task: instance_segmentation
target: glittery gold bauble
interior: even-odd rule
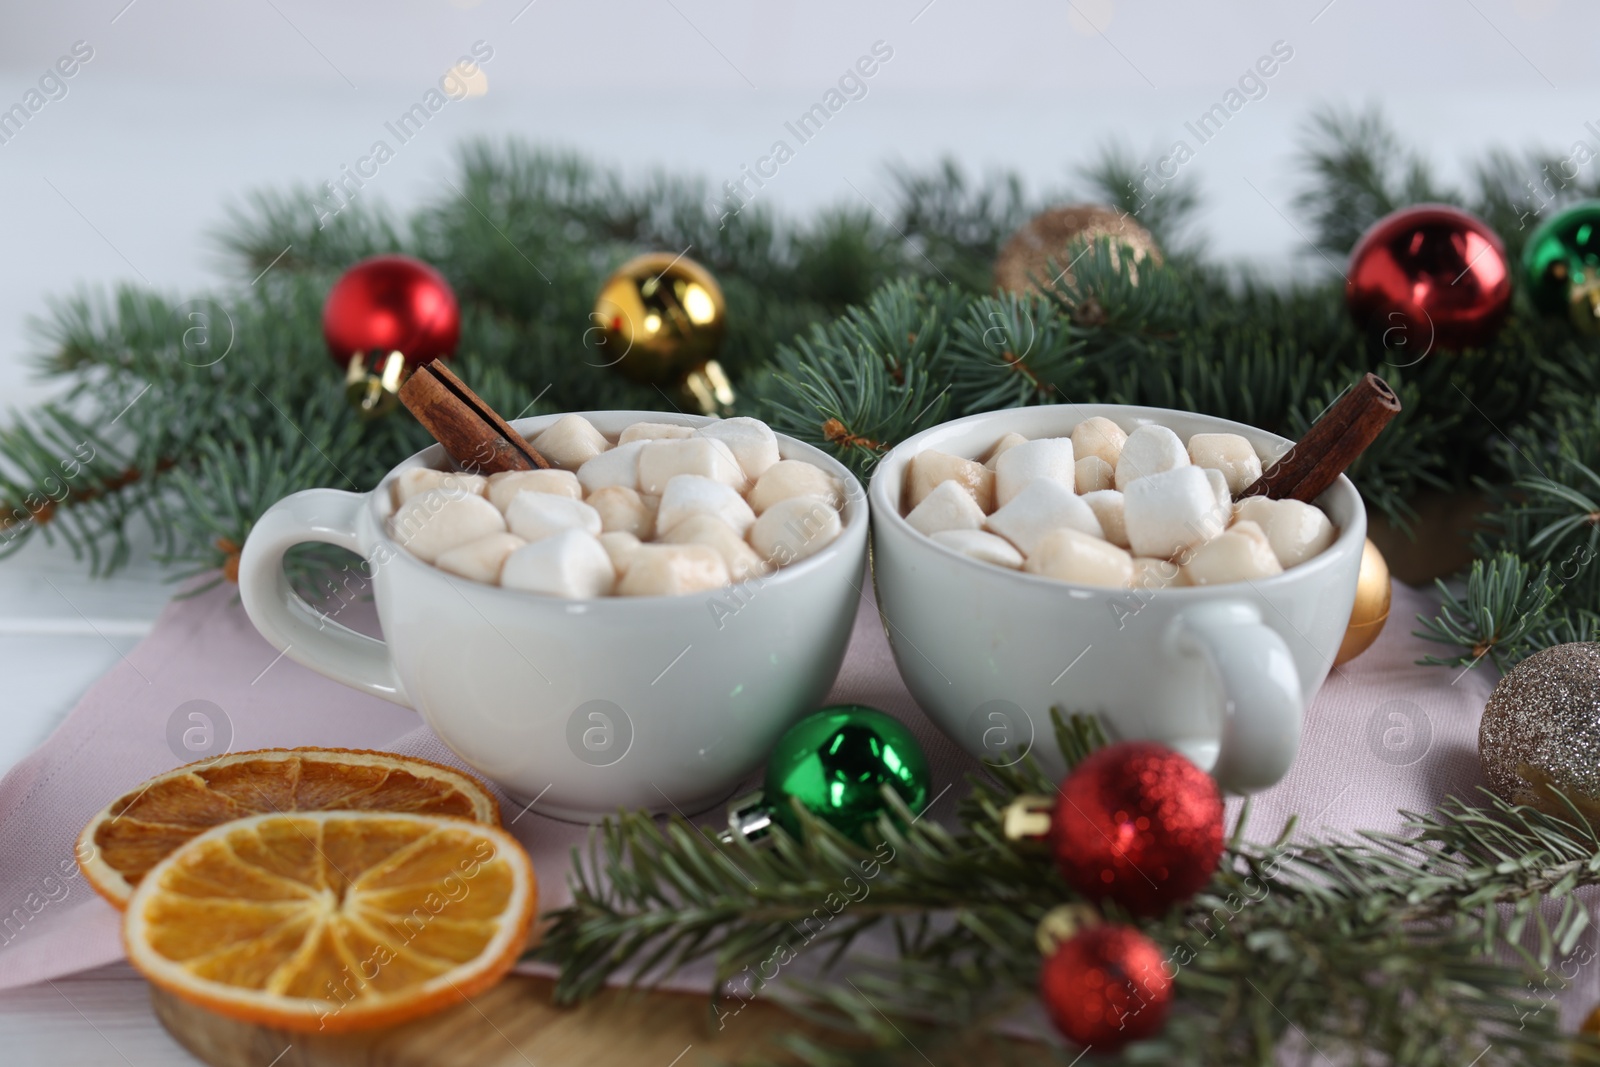
[[[1559,789],[1592,820],[1600,815],[1600,643],[1568,643],[1543,650],[1522,661],[1498,682],[1485,708],[1479,730],[1479,753],[1484,773],[1495,792],[1510,802],[1530,805],[1560,816],[1566,808],[1552,790]]]
[[[715,360],[726,328],[726,309],[722,290],[706,268],[678,253],[648,253],[624,263],[601,287],[591,318],[598,328],[590,334],[603,364],[634,381],[678,390],[703,411],[711,413],[732,404],[734,397],[726,376]]]
[[[1108,238],[1113,263],[1119,262],[1122,249],[1131,253],[1130,274],[1137,281],[1137,263],[1147,259],[1157,266],[1162,262],[1161,252],[1150,232],[1124,213],[1096,205],[1072,205],[1048,209],[1033,218],[1014,234],[1001,250],[995,264],[996,288],[1016,293],[1048,292],[1058,285],[1067,286],[1073,283],[1072,267],[1080,257],[1094,255],[1095,242]]]
[[[1373,644],[1381,633],[1389,614],[1391,599],[1391,577],[1386,561],[1374,543],[1369,539],[1365,543],[1359,572],[1356,595],[1346,633],[1335,658],[1335,666],[1343,665],[1359,656]]]

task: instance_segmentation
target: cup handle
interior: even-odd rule
[[[1287,771],[1298,748],[1305,702],[1297,668],[1281,635],[1263,623],[1258,607],[1240,600],[1198,605],[1178,613],[1169,632],[1170,648],[1180,656],[1205,658],[1223,698],[1224,716],[1214,777],[1227,790],[1242,793],[1254,792],[1276,783]]]
[[[239,569],[240,599],[251,622],[270,643],[292,659],[338,682],[404,706],[410,706],[395,670],[385,642],[350,629],[311,606],[291,588],[283,567],[284,554],[295,545],[310,542],[327,543],[361,553],[355,526],[367,496],[328,488],[298,492],[274,504],[257,520],[242,550]]]

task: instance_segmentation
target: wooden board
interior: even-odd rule
[[[553,979],[513,976],[468,1003],[400,1027],[345,1035],[299,1034],[227,1019],[152,987],[152,1002],[158,1019],[179,1043],[211,1067],[488,1067],[560,1067],[583,1064],[592,1067],[637,1067],[643,1065],[691,1067],[768,1050],[774,1030],[793,1023],[779,1007],[754,1002],[719,1031],[703,996],[612,990],[574,1008],[559,1008],[552,1002]]]
[[[223,1018],[151,987],[155,1016],[180,1044],[211,1067],[610,1067],[707,1067],[763,1057],[782,1063],[777,1041],[807,1025],[780,1007],[757,1000],[746,1005],[719,1030],[704,995],[609,990],[574,1008],[557,1008],[552,1001],[553,979],[513,976],[466,1004],[398,1028],[344,1035],[296,1034]],[[1011,1062],[1057,1062],[1042,1046],[1006,1042]],[[958,1050],[942,1046],[935,1062],[994,1062],[999,1049],[987,1041],[976,1058],[951,1058]],[[924,1064],[923,1054],[912,1050],[904,1059],[908,1063]]]

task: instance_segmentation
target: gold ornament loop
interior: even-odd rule
[[[1054,803],[1051,797],[1032,794],[1022,794],[1015,798],[1002,812],[1002,829],[1006,838],[1013,841],[1042,839],[1048,835],[1051,827]]]
[[[1088,904],[1075,903],[1055,907],[1042,918],[1035,930],[1035,941],[1041,956],[1050,957],[1060,945],[1083,931],[1101,923],[1102,919],[1098,911]]]
[[[1583,284],[1575,285],[1570,289],[1569,314],[1573,324],[1583,335],[1592,336],[1600,333],[1600,282],[1589,282]]]
[[[731,383],[722,367],[716,360],[710,360],[699,370],[691,373],[685,380],[683,388],[693,400],[700,413],[707,415],[726,414],[735,402],[735,396]]]
[[[396,406],[400,388],[408,376],[407,361],[400,351],[392,351],[381,358],[376,354],[355,353],[347,363],[346,386],[347,397],[362,419],[373,419],[385,414]]]

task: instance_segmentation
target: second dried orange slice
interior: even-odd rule
[[[143,875],[173,850],[214,825],[257,814],[328,810],[375,810],[455,817],[498,826],[498,803],[481,782],[457,770],[425,760],[382,752],[316,748],[253,750],[207,759],[158,775],[113,801],[90,821],[80,835],[77,848],[78,861],[91,885],[117,908],[124,908]]]

